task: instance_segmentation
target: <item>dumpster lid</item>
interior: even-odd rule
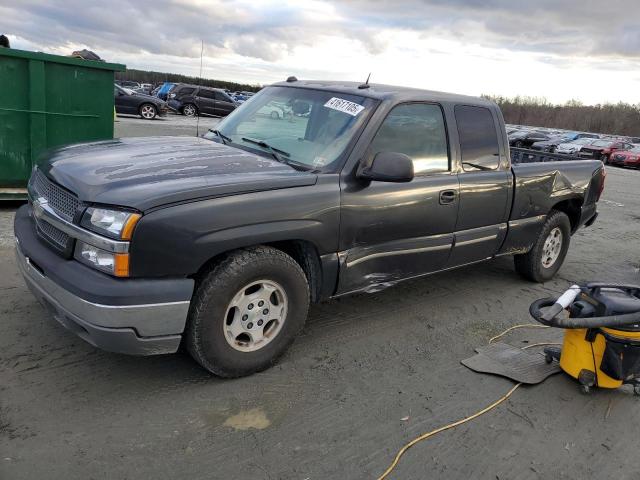
[[[110,63],[99,61],[86,60],[82,59],[38,52],[13,49],[0,48],[0,56],[14,57],[49,62],[72,65],[81,67],[99,69],[114,71],[124,71],[127,67],[122,64]]]

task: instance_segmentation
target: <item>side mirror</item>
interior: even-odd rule
[[[413,161],[405,154],[393,152],[378,152],[369,165],[361,163],[357,171],[356,176],[363,179],[376,181],[391,182],[410,182],[414,177]]]

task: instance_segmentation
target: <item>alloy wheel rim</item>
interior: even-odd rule
[[[555,227],[550,232],[543,245],[542,264],[543,268],[549,268],[554,265],[558,258],[559,258],[563,242],[563,233],[559,227]]]
[[[146,105],[142,107],[141,112],[142,116],[147,119],[153,118],[155,114],[153,107],[149,105]]]
[[[234,296],[227,307],[223,324],[223,334],[228,344],[236,350],[243,352],[253,352],[263,348],[274,340],[281,331],[287,316],[288,304],[288,299],[284,289],[276,282],[264,279],[252,282],[239,290]]]
[[[195,114],[195,109],[193,106],[189,105],[187,105],[184,109],[184,111],[185,115],[190,116],[194,116]]]

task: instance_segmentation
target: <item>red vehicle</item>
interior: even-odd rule
[[[612,165],[637,168],[640,168],[640,145],[635,145],[631,148],[626,150],[621,150],[617,151],[610,156],[608,163]]]
[[[613,153],[617,151],[630,149],[634,147],[633,144],[617,140],[598,140],[585,146],[580,150],[579,154],[581,157],[593,159],[599,159],[606,163],[608,163]]]

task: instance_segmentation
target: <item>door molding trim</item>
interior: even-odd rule
[[[429,251],[435,251],[449,249],[452,247],[452,244],[445,244],[441,245],[409,249],[390,251],[373,253],[356,259],[350,262],[347,256],[346,266],[349,267],[354,266],[360,263],[378,258],[399,255],[428,252]]]

